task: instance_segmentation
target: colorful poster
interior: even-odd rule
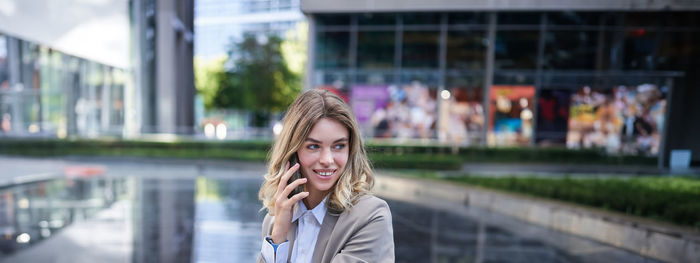
[[[520,85],[499,85],[491,87],[490,98],[489,127],[489,134],[487,140],[488,144],[492,146],[509,146],[528,145],[533,133],[533,99],[535,94],[535,90],[534,86]]]
[[[401,87],[393,86],[382,86],[360,85],[352,87],[351,96],[351,106],[366,135],[379,138],[396,138],[400,139],[435,138],[435,125],[437,110],[436,89],[415,82]]]
[[[610,153],[653,155],[658,154],[660,140],[666,107],[665,93],[655,85],[649,84],[644,84],[636,86],[619,86],[612,88],[597,90],[592,89],[588,86],[584,86],[571,96],[570,116],[566,142],[568,148],[576,149],[581,148],[604,148]]]
[[[454,87],[446,91],[449,93],[442,94],[440,118],[440,130],[437,138],[443,141],[459,145],[467,146],[475,144],[478,145],[483,141],[483,131],[485,118],[483,104],[483,89],[479,87]]]
[[[389,99],[389,93],[386,85],[370,86],[372,85],[359,85],[353,87],[351,90],[351,106],[359,123],[362,125],[366,123],[377,109],[383,107]]]

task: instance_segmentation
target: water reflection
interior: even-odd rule
[[[575,258],[558,249],[546,245],[539,241],[518,236],[483,222],[471,220],[453,213],[425,208],[398,201],[388,201],[392,211],[396,244],[396,262],[578,262]]]
[[[202,177],[194,179],[152,179],[131,177],[122,178],[59,179],[8,187],[0,189],[0,218],[3,234],[0,238],[0,260],[10,262],[248,262],[254,262],[260,246],[260,231],[263,214],[256,194],[261,182],[260,178],[210,179]],[[620,250],[552,231],[531,230],[536,227],[502,216],[471,209],[466,213],[433,209],[388,199],[393,215],[397,262],[622,262],[653,261]]]
[[[217,180],[198,178],[197,181],[195,233],[195,262],[222,262],[226,261],[249,262],[255,262],[260,246],[260,237],[263,215],[260,211],[261,205],[257,198],[257,194],[261,181],[257,179]]]
[[[71,179],[51,180],[0,188],[0,247],[1,257],[31,246],[51,237],[74,222],[89,218],[99,211],[112,205],[116,201],[116,197],[125,191],[124,180],[109,179],[105,178],[97,179]]]

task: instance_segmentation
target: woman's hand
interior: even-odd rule
[[[287,183],[292,174],[299,170],[300,165],[298,163],[291,167],[290,168],[288,162],[286,171],[280,179],[278,187],[275,196],[275,213],[273,229],[271,237],[272,240],[276,245],[286,241],[287,234],[291,225],[292,213],[293,213],[292,209],[296,203],[309,195],[309,192],[302,192],[295,195],[288,199],[289,194],[298,186],[306,183],[307,179],[303,178],[298,179],[288,185]]]

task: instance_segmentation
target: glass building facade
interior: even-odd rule
[[[207,59],[227,54],[232,43],[241,40],[243,35],[248,33],[259,34],[271,34],[283,36],[285,32],[294,29],[297,23],[306,20],[299,10],[300,5],[299,0],[238,0],[234,1],[228,0],[200,0],[195,2],[195,56]]]
[[[124,122],[124,96],[126,76],[124,70],[90,61],[53,50],[47,47],[6,35],[0,35],[0,136],[12,136],[17,137],[32,136],[64,138],[68,136],[90,137],[110,135],[122,136]]]
[[[309,73],[311,87],[330,89],[341,95],[350,103],[367,136],[403,140],[426,140],[465,146],[474,145],[499,146],[555,145],[571,148],[604,148],[613,153],[656,155],[662,143],[669,94],[675,86],[688,84],[685,76],[698,67],[691,58],[700,56],[700,12],[497,12],[400,12],[312,14],[312,68]]]

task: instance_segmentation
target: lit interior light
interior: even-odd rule
[[[50,226],[52,228],[60,228],[64,226],[64,222],[61,220],[58,219],[54,220],[50,221],[49,227]]]
[[[40,233],[43,238],[48,238],[51,234],[51,230],[47,228],[45,228],[40,230]]]
[[[35,133],[39,132],[39,126],[36,124],[31,124],[30,126],[29,124],[28,131],[31,133]]]
[[[29,203],[28,199],[24,198],[20,199],[19,199],[17,204],[18,208],[23,209],[27,209],[29,207]]]
[[[222,140],[226,138],[227,134],[227,128],[225,124],[221,123],[216,126],[216,137],[220,140]]]
[[[450,92],[447,90],[442,90],[441,93],[441,97],[446,100],[450,98],[451,96]]]
[[[26,243],[28,243],[30,240],[31,239],[29,234],[25,233],[21,233],[23,234],[18,235],[16,239],[16,242],[21,244]]]
[[[206,137],[208,138],[212,138],[215,137],[215,126],[211,123],[207,123],[204,128],[204,132]]]
[[[273,132],[275,136],[279,136],[283,128],[283,125],[279,122],[277,122],[273,127]]]

